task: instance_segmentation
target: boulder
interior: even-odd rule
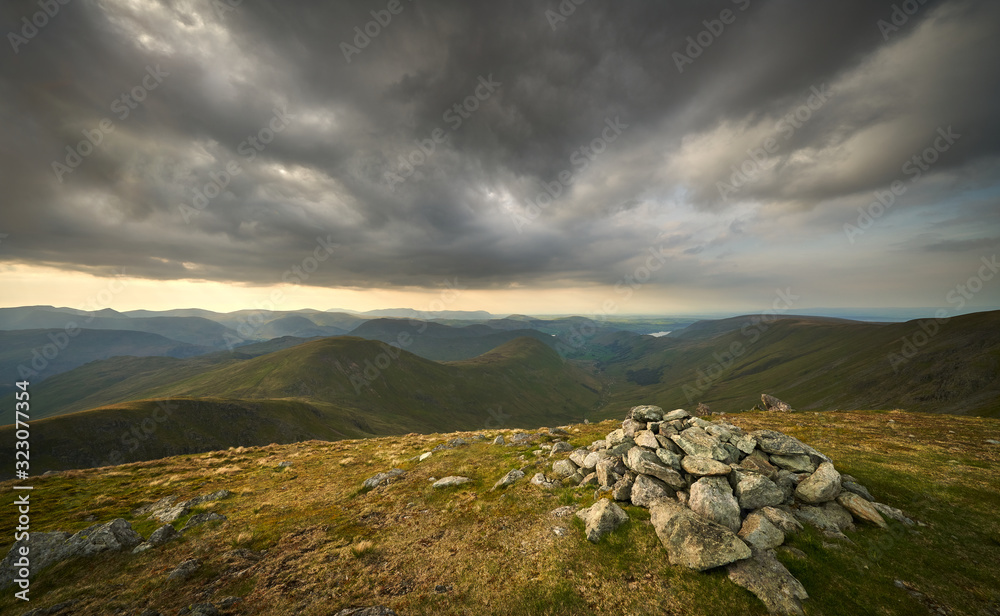
[[[772,464],[780,468],[796,473],[811,473],[816,470],[816,466],[808,455],[788,455],[774,454],[769,457]]]
[[[824,462],[806,479],[798,484],[795,491],[795,496],[803,502],[811,504],[818,504],[834,500],[841,493],[841,478],[839,473],[830,462]]]
[[[701,517],[674,500],[662,500],[651,506],[651,521],[658,537],[668,553],[669,562],[676,566],[685,566],[694,570],[703,571],[728,564],[751,557],[751,550],[743,541],[727,528]]]
[[[640,432],[646,430],[646,422],[641,422],[630,419],[626,419],[622,424],[622,430],[626,436],[634,438]]]
[[[719,439],[709,434],[699,427],[691,427],[684,430],[679,434],[670,437],[687,455],[711,458],[723,462],[728,456],[728,452],[723,448]]]
[[[646,423],[647,422],[658,422],[662,420],[664,415],[662,408],[650,405],[634,406],[629,412],[628,417],[634,421]]]
[[[608,434],[605,440],[608,448],[610,448],[620,444],[624,442],[627,437],[623,429],[618,429],[608,433]]]
[[[735,492],[741,509],[753,510],[782,504],[786,498],[785,492],[765,476],[753,473],[745,473],[741,477],[736,486]]]
[[[608,448],[605,452],[607,455],[614,456],[622,456],[625,454],[636,445],[635,441],[630,437],[626,437],[623,441],[614,446]]]
[[[228,498],[232,493],[228,490],[223,489],[212,493],[198,496],[193,498],[186,503],[188,507],[194,507],[208,502],[212,502]],[[398,472],[394,476],[403,473],[398,468],[393,470]],[[291,463],[287,463],[286,467],[291,466]]]
[[[637,446],[638,446],[654,450],[658,449],[660,446],[655,434],[649,430],[641,430],[634,435],[634,440]]]
[[[773,396],[766,394],[762,394],[761,399],[764,406],[764,410],[770,412],[782,412],[786,413],[795,411],[790,405]]]
[[[741,529],[740,507],[727,480],[721,477],[703,477],[691,485],[688,500],[688,507],[694,512],[707,519],[726,527],[735,533]]]
[[[656,478],[648,475],[638,474],[629,489],[629,494],[632,504],[637,506],[649,508],[655,503],[662,500],[674,498],[675,492],[667,484]],[[625,500],[618,497],[617,491],[618,485],[617,483],[613,494],[616,500]]]
[[[783,531],[778,528],[761,512],[754,512],[747,516],[743,523],[738,535],[754,549],[771,549],[776,548],[784,542],[785,538]]]
[[[401,469],[395,468],[387,472],[381,472],[365,480],[363,484],[363,488],[370,490],[382,485],[387,485],[398,478],[405,476],[405,472]],[[163,521],[171,522],[176,520],[160,520]]]
[[[568,452],[573,451],[573,447],[568,442],[564,441],[560,441],[555,443],[554,443],[551,450],[553,454]]]
[[[591,452],[586,449],[578,448],[569,455],[569,459],[575,463],[578,466],[582,467],[586,458]]]
[[[874,502],[874,498],[868,490],[862,485],[853,481],[842,480],[842,485],[841,483],[842,490],[856,494],[868,501]]]
[[[167,580],[178,580],[183,581],[189,579],[201,566],[201,562],[197,559],[189,559],[180,563],[168,576]]]
[[[28,548],[31,566],[29,573],[33,576],[43,568],[66,559],[72,556],[67,544],[71,534],[64,532],[31,532],[27,540],[19,540],[14,543],[3,560],[0,564],[0,591],[14,584],[14,580],[17,576],[17,568],[14,563],[22,556],[20,552],[21,548]]]
[[[794,534],[803,530],[803,528],[801,524],[790,511],[784,509],[773,507],[764,507],[758,511],[766,516],[771,523],[785,534]]]
[[[752,453],[757,446],[756,439],[749,435],[744,435],[730,442],[743,453],[748,455]]]
[[[732,470],[728,465],[710,458],[691,456],[685,456],[681,462],[683,470],[695,476],[715,476],[728,475]]]
[[[135,547],[131,553],[137,554],[152,548],[157,547],[181,536],[172,525],[168,524],[159,528],[150,535],[149,539]]]
[[[895,520],[907,526],[914,526],[914,521],[907,517],[900,509],[894,508],[884,504],[876,502],[872,502],[872,505],[883,517]]]
[[[67,541],[67,548],[71,556],[90,556],[107,551],[115,551],[130,550],[142,543],[143,539],[138,533],[133,530],[130,523],[120,517],[109,522],[94,525],[71,536]]]
[[[585,531],[588,540],[594,543],[598,542],[604,535],[615,530],[629,519],[628,515],[615,503],[607,499],[601,499],[589,508],[580,509],[576,514],[585,524]]]
[[[658,459],[665,465],[679,471],[682,469],[682,458],[681,456],[661,447],[654,452]]]
[[[759,598],[771,614],[782,616],[803,616],[802,602],[809,597],[803,585],[777,560],[772,550],[755,550],[751,558],[738,561],[728,566],[728,574],[731,581],[751,592]]]
[[[448,476],[434,482],[432,485],[433,488],[445,488],[459,486],[471,482],[471,478],[460,476]]]
[[[685,419],[691,417],[691,414],[683,409],[677,409],[665,414],[664,414],[661,421],[666,422],[671,422]]]
[[[859,521],[871,523],[882,528],[887,528],[888,525],[878,511],[869,501],[854,493],[850,492],[843,492],[837,497],[836,502],[850,512],[853,517]]]
[[[637,474],[650,475],[659,479],[675,490],[684,488],[687,484],[677,471],[662,464],[659,458],[653,453],[639,446],[630,449],[624,460],[627,467]]]
[[[791,455],[800,455],[809,453],[804,445],[795,438],[773,430],[759,430],[749,433],[757,442],[757,447],[761,450],[768,454]]]
[[[503,445],[505,444],[505,440],[503,435],[501,434],[502,435],[497,435],[493,441],[492,442],[493,445]]]
[[[544,474],[539,472],[534,475],[530,481],[531,484],[538,486],[543,488],[550,489],[557,487],[556,483],[548,480]]]
[[[213,512],[208,512],[194,515],[190,518],[180,532],[185,532],[195,527],[209,522],[218,521],[226,521],[226,516]]]
[[[597,465],[600,460],[611,457],[611,455],[606,451],[598,451],[594,452],[591,452],[584,458],[583,463],[578,466],[588,472],[595,470]]]
[[[627,470],[625,466],[619,458],[606,458],[598,462],[595,471],[599,485],[606,487],[613,486]]]
[[[823,506],[803,506],[793,511],[797,519],[831,535],[840,538],[845,538],[842,531],[853,527],[853,518],[849,512],[841,506],[831,502]]]
[[[635,473],[628,472],[612,486],[612,496],[616,501],[623,502],[630,502],[632,497],[632,492],[636,478]]]
[[[493,487],[494,490],[505,488],[513,484],[517,481],[525,477],[525,473],[518,469],[513,469],[500,479],[496,483]]]
[[[566,478],[575,474],[578,470],[578,466],[570,460],[566,459],[567,460],[560,460],[552,464],[553,474],[559,478]]]

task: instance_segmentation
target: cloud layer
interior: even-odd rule
[[[720,298],[772,293],[775,286],[813,290],[813,302],[886,305],[933,301],[1000,245],[1000,115],[1000,5],[993,2],[802,2],[753,0],[689,3],[458,2],[330,2],[80,0],[61,7],[31,38],[24,24],[41,10],[36,2],[6,2],[0,11],[8,36],[0,88],[3,140],[2,261],[100,273],[128,265],[132,274],[153,279],[196,279],[270,285],[319,249],[326,255],[306,284],[358,288],[434,287],[456,276],[469,289],[609,287],[644,264],[652,247],[666,261],[651,284],[662,294],[707,293]],[[989,287],[981,297],[996,300],[1000,292]]]

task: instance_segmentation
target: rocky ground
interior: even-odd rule
[[[995,512],[1000,503],[1000,425],[993,420],[879,412],[826,413],[758,412],[720,417],[659,416],[647,406],[625,421],[528,431],[505,430],[233,449],[110,468],[65,472],[32,479],[32,531],[39,546],[29,605],[13,598],[14,586],[3,589],[0,610],[3,614],[338,614],[344,610],[369,609],[355,614],[764,614],[768,613],[1000,615],[1000,527]],[[13,537],[16,518],[0,518],[0,536]]]

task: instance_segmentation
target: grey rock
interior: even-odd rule
[[[153,511],[150,517],[164,523],[172,523],[191,512],[186,501],[176,505],[165,507],[165,508]]]
[[[663,464],[679,471],[682,470],[682,456],[663,448],[659,448],[654,452],[657,457]]]
[[[684,430],[679,434],[671,437],[675,444],[679,447],[688,455],[711,458],[722,462],[728,457],[728,453],[722,446],[720,440],[697,427],[691,427]]]
[[[623,429],[616,429],[608,434],[605,440],[608,448],[610,448],[620,444],[626,440],[627,436]]]
[[[144,539],[133,530],[130,523],[123,519],[118,518],[107,523],[94,525],[71,536],[67,541],[67,547],[72,556],[90,556],[107,551],[115,551],[130,550],[142,543]]]
[[[749,433],[757,442],[757,447],[766,453],[770,454],[789,455],[798,455],[807,454],[808,450],[801,442],[794,438],[785,434],[771,430],[759,430]]]
[[[61,532],[31,532],[27,540],[19,540],[14,543],[0,564],[0,591],[14,584],[13,580],[17,577],[15,564],[21,556],[20,550],[23,546],[29,549],[30,573],[32,577],[40,570],[50,565],[73,556],[66,541],[71,537],[71,533]]]
[[[836,502],[850,512],[853,517],[859,521],[866,522],[884,528],[888,526],[881,515],[871,502],[856,494],[851,492],[843,492],[837,497]]]
[[[782,616],[803,616],[802,601],[808,599],[808,594],[800,582],[777,560],[772,550],[755,550],[752,558],[736,562],[728,566],[728,575],[731,581],[755,594],[762,602],[771,614]]]
[[[796,473],[811,473],[816,470],[816,466],[808,455],[788,455],[774,454],[769,457],[772,464],[780,468]]]
[[[509,445],[514,446],[526,445],[534,441],[534,436],[521,432],[516,432],[511,438]]]
[[[575,463],[578,466],[582,467],[586,458],[591,452],[586,449],[578,448],[569,455],[569,459]]]
[[[662,420],[664,416],[662,408],[650,405],[634,406],[629,412],[628,417],[633,420],[644,423],[649,422],[658,422]]]
[[[773,507],[764,507],[758,511],[766,516],[769,521],[786,535],[800,532],[804,529],[801,524],[790,511],[784,509]]]
[[[733,438],[734,434],[729,428],[729,427],[725,425],[706,422],[708,425],[703,427],[706,432],[724,442],[728,442]]]
[[[194,515],[190,518],[182,529],[181,533],[187,531],[197,526],[207,523],[217,521],[223,521],[227,520],[226,516],[213,512],[208,512]]]
[[[517,468],[510,471],[503,477],[496,482],[493,488],[495,490],[508,487],[517,481],[525,477],[525,473]]]
[[[706,519],[719,524],[734,532],[738,532],[741,528],[740,507],[727,480],[721,477],[703,477],[691,485],[687,506],[693,511]]]
[[[388,485],[398,478],[404,477],[406,472],[401,469],[395,468],[387,472],[381,472],[367,479],[363,483],[363,488],[370,490],[382,485]]]
[[[629,490],[630,499],[633,505],[649,508],[657,502],[667,499],[673,499],[675,494],[673,489],[657,478],[641,474],[635,476],[634,480]],[[626,500],[624,499],[619,499],[617,492],[618,484],[616,484],[613,494],[616,500]]]
[[[634,438],[640,432],[646,430],[646,422],[640,422],[630,419],[626,419],[622,424],[622,429],[625,435]]]
[[[571,476],[576,473],[579,467],[570,460],[560,460],[552,464],[553,474],[559,478],[566,478]]]
[[[573,451],[573,447],[568,442],[564,441],[560,441],[553,444],[552,449],[553,454]]]
[[[213,603],[198,603],[182,609],[178,612],[178,616],[220,616],[220,612]]]
[[[795,491],[795,496],[804,503],[817,504],[834,500],[841,493],[841,480],[840,475],[829,461],[820,464],[816,471],[806,479],[798,484]]]
[[[585,476],[581,476],[579,472],[572,476],[568,479],[568,482],[581,485],[582,486],[595,486],[599,484],[597,474],[595,473],[591,473]]]
[[[594,543],[598,542],[604,535],[615,530],[629,519],[628,515],[615,503],[607,499],[601,499],[589,508],[582,509],[575,515],[585,522],[585,530],[588,540]]]
[[[353,608],[348,608],[337,612],[335,616],[396,616],[396,612],[385,606],[371,606],[373,607]]]
[[[590,452],[585,458],[582,464],[578,465],[583,469],[589,472],[594,470],[600,460],[611,457],[611,454],[605,450],[605,451]]]
[[[609,448],[605,439],[602,439],[593,441],[588,451],[595,451]]]
[[[906,516],[900,509],[889,506],[882,503],[872,502],[872,506],[884,517],[897,521],[907,526],[912,526],[915,524],[913,520]]]
[[[754,549],[771,549],[776,548],[784,542],[785,537],[783,531],[778,528],[762,513],[754,512],[747,516],[743,523],[738,535]]]
[[[843,475],[841,484],[842,490],[856,494],[868,501],[874,502],[874,498],[868,490],[862,485],[854,481],[843,480]]]
[[[676,409],[668,413],[664,414],[661,421],[666,422],[671,422],[685,419],[691,417],[691,414],[683,409]]]
[[[198,497],[193,498],[185,503],[190,507],[194,507],[209,502],[213,502],[225,499],[231,496],[231,491],[223,489],[209,494],[197,496]],[[393,469],[400,472],[399,469]],[[291,463],[287,464],[290,466]]]
[[[762,394],[761,399],[764,406],[764,410],[770,412],[782,412],[786,413],[795,411],[790,405],[773,396],[766,394]]]
[[[785,492],[765,476],[752,473],[745,473],[737,484],[735,492],[741,508],[751,510],[759,509],[765,507],[781,505],[786,499]]]
[[[432,485],[433,488],[445,488],[463,485],[472,481],[471,478],[460,476],[448,476],[434,482]]]
[[[627,469],[620,458],[607,458],[599,461],[595,469],[596,474],[599,485],[607,487],[613,486]]]
[[[659,539],[668,552],[669,562],[676,566],[683,566],[702,571],[725,565],[751,557],[751,550],[743,541],[727,528],[706,519],[688,509],[678,502],[671,500],[662,500],[651,506],[651,521]]]
[[[605,454],[612,456],[622,456],[625,454],[636,445],[635,441],[630,437],[626,437],[622,442],[605,450]]]
[[[184,561],[169,574],[167,580],[180,580],[182,581],[188,579],[202,566],[198,559],[189,559]]]
[[[845,538],[841,531],[853,528],[853,518],[847,510],[835,503],[830,502],[822,506],[803,506],[793,511],[796,518],[836,537]]]
[[[632,492],[636,478],[635,474],[628,472],[612,486],[612,496],[616,501],[623,502],[631,502]]]
[[[549,512],[549,516],[558,518],[567,517],[574,515],[576,509],[573,505],[568,505],[557,508]]]
[[[631,448],[624,460],[629,469],[638,474],[650,475],[659,479],[675,490],[684,488],[687,484],[677,471],[662,464],[658,456],[639,446]]]
[[[749,435],[743,435],[735,440],[732,444],[743,453],[748,455],[752,453],[757,446],[757,442],[755,438]]]
[[[658,449],[660,446],[655,434],[651,431],[647,430],[640,430],[634,436],[634,440],[637,446],[638,446],[654,450]]]
[[[181,536],[172,525],[168,524],[159,528],[150,535],[149,539],[137,546],[133,550],[133,554],[137,554],[152,548],[160,546],[168,542]]]
[[[710,458],[694,456],[685,456],[681,462],[683,470],[695,476],[717,476],[728,475],[731,471],[730,466]]]
[[[493,445],[503,445],[505,444],[505,440],[503,435],[501,434],[502,435],[497,435],[493,441],[492,442]]]
[[[549,481],[543,473],[536,473],[529,482],[532,484],[543,488],[550,489],[557,487],[555,482]]]

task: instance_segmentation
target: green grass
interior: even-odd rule
[[[235,495],[204,507],[228,516],[227,523],[204,526],[178,540],[138,556],[109,555],[57,565],[34,581],[32,608],[78,598],[85,613],[144,605],[170,614],[205,594],[212,601],[231,594],[245,597],[240,614],[325,614],[356,605],[386,604],[402,614],[607,614],[762,615],[767,612],[753,595],[729,582],[724,570],[700,573],[670,566],[644,509],[627,506],[630,521],[595,545],[585,540],[578,518],[553,518],[548,513],[565,503],[582,508],[594,503],[594,488],[542,490],[528,484],[537,446],[503,447],[480,443],[435,453],[422,463],[409,459],[458,435],[434,434],[332,442],[317,441],[189,455],[113,468],[69,472],[35,480],[33,530],[80,530],[97,520],[125,517],[146,535],[157,525],[130,517],[134,507],[176,493],[181,499],[225,488]],[[892,523],[888,531],[862,526],[848,533],[852,543],[833,542],[810,529],[787,542],[808,555],[804,561],[784,552],[779,557],[810,591],[806,615],[920,614],[937,605],[956,616],[989,614],[1000,598],[1000,523],[994,513],[1000,505],[1000,450],[982,441],[1000,438],[997,420],[886,412],[777,415],[757,413],[726,417],[748,429],[767,427],[793,433],[831,456],[840,470],[854,475],[882,501],[901,508],[925,525],[911,528]],[[187,582],[166,584],[165,577],[180,561],[195,557],[205,561],[204,571]],[[358,489],[365,478],[394,466],[407,470],[403,479],[363,494]],[[618,422],[573,426],[570,443],[583,446],[609,432]],[[235,547],[268,551],[259,562],[238,566],[224,554]],[[453,474],[471,476],[473,483],[446,490],[431,489],[429,478]],[[489,489],[506,471],[528,465],[527,477],[504,491]],[[12,517],[0,517],[0,537],[12,536]],[[919,600],[893,583],[899,579],[924,595]],[[10,595],[0,597],[0,613],[16,607]],[[286,472],[273,472],[282,459],[294,463]],[[556,537],[552,527],[569,528],[568,537]]]

